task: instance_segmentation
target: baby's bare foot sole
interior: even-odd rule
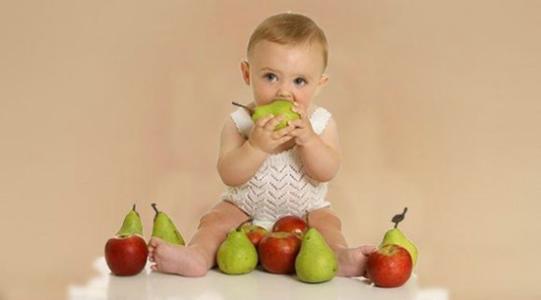
[[[209,264],[202,253],[195,248],[168,244],[163,243],[159,245],[155,250],[154,259],[155,264],[151,268],[156,271],[167,273],[177,274],[188,277],[200,277],[206,275]]]

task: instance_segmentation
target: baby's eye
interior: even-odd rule
[[[304,78],[300,77],[299,77],[295,79],[294,80],[295,85],[302,86],[303,86],[307,84],[307,82]]]
[[[267,80],[273,82],[271,81],[276,81],[278,79],[276,75],[272,73],[265,73],[263,77]]]

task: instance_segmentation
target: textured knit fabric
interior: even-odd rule
[[[236,205],[254,219],[254,223],[268,228],[280,217],[286,215],[294,215],[303,216],[307,211],[330,206],[325,198],[327,191],[327,184],[315,181],[307,176],[304,172],[303,166],[295,147],[288,150],[275,154],[270,155],[263,163],[254,176],[246,183],[237,187],[228,187],[227,191],[222,195],[222,199],[231,202]],[[230,115],[241,135],[247,138],[251,129],[254,124],[246,110],[240,108]],[[310,117],[311,124],[316,134],[321,134],[325,128],[331,115],[325,108],[317,107]]]

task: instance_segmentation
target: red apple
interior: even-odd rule
[[[289,274],[295,272],[295,259],[300,249],[301,239],[296,234],[289,232],[273,232],[266,235],[260,242],[258,248],[258,255],[261,266],[268,272],[282,274]]]
[[[258,245],[260,241],[268,232],[266,229],[260,226],[251,223],[247,223],[242,225],[241,229],[245,232],[247,236],[254,246],[257,248]]]
[[[288,215],[280,218],[275,222],[272,231],[275,232],[288,232],[297,233],[302,235],[308,230],[308,226],[304,219],[300,217],[292,215]]]
[[[403,247],[393,244],[388,244],[369,255],[367,262],[367,276],[376,286],[383,287],[397,287],[403,285],[410,277],[412,270],[412,260],[408,251]]]
[[[143,238],[137,235],[132,235],[125,237],[115,237],[108,240],[105,246],[105,258],[108,265],[113,274],[120,276],[128,276],[138,274],[144,267],[146,263],[148,254],[147,244]]]

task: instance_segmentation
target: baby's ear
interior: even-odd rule
[[[320,79],[319,79],[315,93],[316,97],[318,95],[321,90],[327,83],[329,79],[329,78],[326,74],[322,74]]]
[[[318,86],[321,87],[325,86],[327,83],[329,79],[328,75],[324,74],[322,74],[320,79],[318,83]]]
[[[248,85],[250,85],[250,75],[249,64],[247,60],[243,60],[241,63],[240,68],[241,66],[241,71],[244,82]]]

